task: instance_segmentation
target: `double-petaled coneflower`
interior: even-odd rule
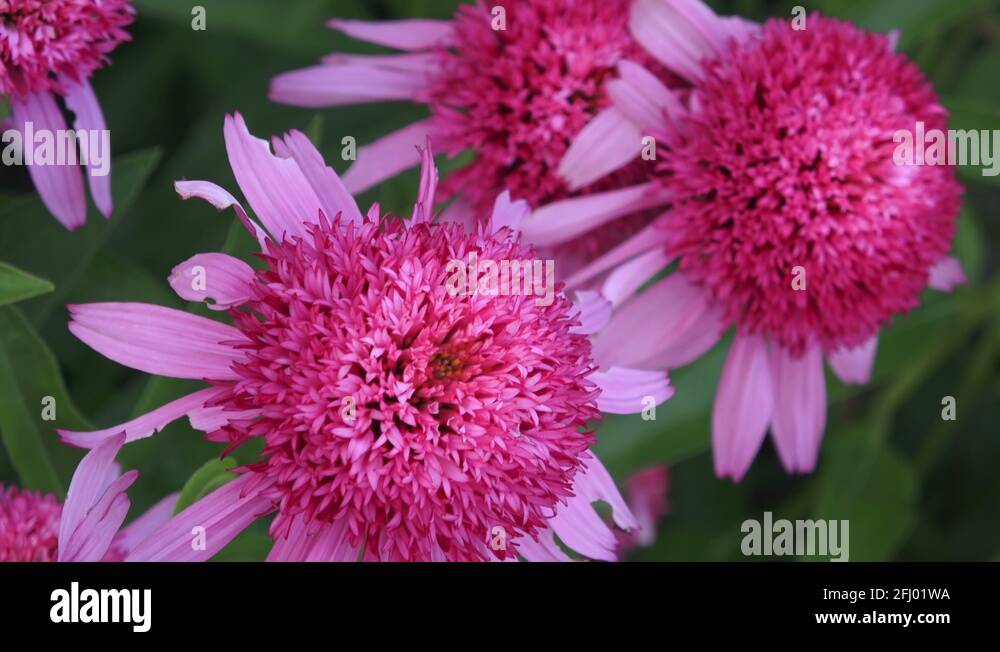
[[[260,460],[239,469],[239,477],[187,508],[130,553],[128,560],[206,559],[257,518],[273,512],[271,560],[424,560],[567,559],[554,537],[586,558],[615,559],[616,539],[591,504],[598,500],[611,504],[616,525],[628,530],[636,524],[607,471],[589,450],[594,438],[589,425],[602,411],[633,414],[673,393],[665,373],[615,368],[601,371],[592,363],[590,335],[607,322],[610,305],[587,294],[578,306],[558,290],[549,302],[522,292],[496,292],[481,280],[468,292],[455,292],[456,260],[531,261],[537,254],[519,241],[518,224],[529,208],[501,194],[489,219],[472,228],[431,219],[438,173],[426,148],[417,206],[408,222],[381,215],[377,204],[364,216],[343,184],[304,135],[294,131],[269,143],[251,136],[241,116],[226,117],[224,133],[232,171],[260,225],[224,190],[206,181],[177,182],[180,195],[204,198],[220,209],[231,207],[262,245],[263,270],[222,253],[198,254],[175,269],[169,282],[183,299],[211,300],[214,308],[229,310],[233,325],[158,306],[122,303],[71,306],[71,331],[88,345],[119,363],[153,374],[206,381],[211,385],[130,422],[94,433],[61,432],[67,442],[87,448],[122,430],[132,440],[150,436],[169,422],[187,415],[193,426],[230,449],[255,439],[264,442]],[[206,549],[191,550],[191,530],[205,527]]]

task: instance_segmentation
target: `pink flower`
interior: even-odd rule
[[[605,83],[625,58],[655,66],[627,31],[628,4],[627,0],[500,0],[461,6],[452,21],[410,20],[375,23],[334,19],[329,25],[353,37],[407,52],[380,56],[332,54],[315,67],[283,74],[272,80],[270,97],[278,102],[315,107],[406,99],[429,106],[431,116],[358,150],[357,161],[343,177],[348,190],[356,193],[419,163],[413,149],[430,137],[435,149],[454,156],[467,150],[476,153],[472,161],[447,177],[442,187],[444,198],[458,198],[448,215],[464,221],[488,215],[495,197],[504,190],[538,208],[549,202],[632,185],[650,174],[644,161],[620,166],[636,157],[640,146],[640,132],[611,105],[611,91]],[[559,248],[559,275],[569,272],[650,222],[652,215],[634,215]],[[604,166],[593,183],[579,183],[580,170],[570,162],[560,167],[568,148],[587,123],[596,118],[599,127],[577,148],[600,150]],[[628,196],[631,208],[642,208],[642,197]]]
[[[168,519],[176,502],[177,494],[168,496],[127,527],[120,529],[131,505],[125,492],[138,476],[137,470],[121,474],[114,460],[125,439],[123,434],[107,438],[85,456],[74,473],[65,504],[61,505],[54,495],[0,486],[0,562],[101,561],[119,561],[149,534]]]
[[[67,130],[63,114],[55,98],[61,96],[67,108],[75,114],[73,130],[106,130],[103,114],[89,81],[93,72],[108,63],[108,54],[122,42],[131,39],[123,29],[132,22],[134,10],[126,0],[0,0],[0,96],[9,96],[12,108],[10,123],[0,127],[13,128],[26,135],[26,123],[32,123],[31,134],[45,130],[53,134]],[[76,165],[30,164],[28,170],[45,206],[68,229],[73,230],[85,224],[87,207],[80,170]],[[112,210],[109,174],[97,173],[91,165],[88,176],[90,190],[96,205],[105,217],[110,217]],[[34,145],[24,142],[25,150]]]
[[[261,460],[237,470],[240,476],[177,515],[127,557],[136,560],[206,560],[258,517],[273,512],[274,560],[356,560],[413,560],[566,559],[554,536],[586,557],[614,560],[616,539],[591,506],[598,499],[612,504],[617,526],[631,529],[636,523],[602,464],[588,451],[594,437],[587,424],[602,412],[632,413],[673,393],[665,373],[614,368],[598,372],[591,361],[589,334],[608,321],[610,306],[594,293],[575,306],[560,291],[547,306],[526,295],[451,292],[452,264],[473,254],[493,261],[532,260],[536,254],[520,242],[516,227],[529,208],[501,194],[488,222],[469,232],[460,224],[430,220],[438,176],[428,148],[423,153],[423,172],[413,218],[407,222],[381,216],[377,204],[364,216],[340,180],[304,135],[294,131],[268,144],[250,135],[241,115],[225,119],[225,140],[235,178],[263,226],[258,226],[228,192],[207,181],[177,182],[180,196],[204,198],[220,209],[231,207],[262,245],[263,270],[221,253],[199,254],[176,267],[169,281],[180,296],[229,310],[234,326],[158,306],[125,303],[70,306],[72,333],[114,361],[149,373],[207,381],[211,385],[121,426],[91,433],[60,432],[66,442],[87,448],[122,430],[130,441],[147,437],[181,416],[230,449],[257,438],[263,441]],[[207,548],[194,551],[188,542],[193,526],[205,527]]]
[[[622,65],[620,82],[632,90],[614,96],[614,107],[660,141],[654,190],[644,183],[632,189],[667,207],[657,226],[613,249],[567,281],[570,288],[603,276],[605,296],[621,307],[594,344],[598,364],[664,368],[686,365],[712,347],[732,324],[737,330],[722,375],[713,413],[713,444],[717,474],[741,480],[770,427],[780,458],[789,473],[814,470],[827,415],[823,359],[845,383],[866,383],[870,377],[879,328],[916,306],[925,287],[947,291],[965,279],[959,263],[948,256],[962,193],[952,168],[894,165],[894,132],[924,123],[930,128],[946,129],[946,114],[928,81],[905,56],[894,52],[894,38],[862,31],[853,25],[812,14],[801,31],[778,19],[761,26],[716,16],[698,0],[635,0],[629,21],[635,37],[659,62],[694,84],[686,102],[650,69]],[[597,222],[622,214],[613,192],[549,205],[524,222],[525,237],[566,224],[565,232],[547,243],[578,237],[581,211]],[[679,270],[636,297],[637,290],[675,260]],[[579,165],[598,166],[600,155]]]

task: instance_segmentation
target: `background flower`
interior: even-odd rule
[[[453,17],[458,2],[448,0],[296,0],[294,13],[286,0],[205,1],[207,31],[192,31],[191,4],[138,0],[132,40],[113,52],[114,64],[93,75],[93,84],[115,136],[114,220],[92,220],[71,235],[49,217],[23,172],[0,167],[0,259],[35,278],[18,274],[20,293],[51,291],[0,309],[0,481],[30,490],[63,493],[82,452],[57,444],[52,427],[80,430],[122,422],[202,387],[195,381],[153,379],[109,362],[82,346],[66,329],[64,304],[119,300],[157,303],[212,318],[219,313],[177,298],[163,281],[191,252],[224,250],[249,261],[257,245],[241,225],[199,202],[179,203],[172,187],[177,178],[210,179],[235,190],[224,149],[217,147],[220,115],[239,106],[258,134],[281,133],[295,126],[314,138],[327,161],[344,173],[342,137],[353,135],[360,146],[430,115],[407,102],[321,109],[284,107],[266,99],[272,77],[315,64],[318,54],[337,51],[388,54],[391,50],[359,43],[325,27],[330,16],[361,20]],[[871,383],[863,388],[845,386],[828,374],[829,413],[820,469],[808,478],[786,476],[774,447],[767,442],[740,486],[715,479],[709,446],[711,404],[729,342],[720,343],[701,360],[672,374],[674,385],[689,388],[658,408],[655,419],[607,417],[598,432],[597,453],[620,486],[634,473],[659,463],[671,464],[670,508],[655,544],[634,552],[637,559],[739,559],[739,524],[767,509],[808,518],[851,518],[851,559],[988,559],[1000,554],[1000,523],[995,517],[1000,485],[993,466],[1000,455],[998,381],[1000,290],[997,286],[1000,198],[996,182],[970,167],[957,171],[967,191],[954,249],[970,280],[954,294],[925,293],[920,311],[897,320],[883,332]],[[901,29],[899,48],[930,76],[956,128],[997,128],[998,16],[978,3],[824,0],[807,6],[884,33]],[[128,492],[137,515],[183,484],[193,496],[213,490],[219,445],[203,441],[181,420],[152,438],[127,445],[119,456],[123,468],[143,471]],[[415,168],[357,198],[362,207],[378,200],[384,209],[408,216],[420,181]],[[740,14],[759,22],[771,17],[790,18],[786,2],[741,0],[709,3],[722,15]],[[265,559],[271,541],[263,524],[250,528],[217,556],[223,559]],[[956,398],[957,421],[942,421],[943,399]],[[45,396],[55,399],[55,422],[40,419]],[[242,464],[255,456],[237,450]]]

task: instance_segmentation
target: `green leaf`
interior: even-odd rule
[[[54,287],[51,282],[26,272],[6,263],[0,262],[0,306],[10,304],[53,291]]]
[[[65,387],[55,358],[24,316],[15,307],[0,307],[0,434],[12,464],[19,474],[23,487],[54,492],[62,496],[74,469],[84,452],[60,443],[54,429],[89,430],[90,426],[77,410]],[[53,421],[43,420],[43,410],[49,399],[53,401],[56,416]]]
[[[181,491],[174,510],[175,514],[180,512],[204,496],[227,483],[236,477],[229,470],[236,466],[236,461],[230,457],[223,459],[214,459],[206,463],[195,472],[186,483]]]

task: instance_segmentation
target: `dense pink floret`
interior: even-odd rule
[[[133,21],[134,10],[127,0],[0,0],[0,94],[24,95],[35,92],[60,92],[64,89],[55,76],[64,75],[76,81],[88,78],[96,70],[108,63],[107,54],[130,37],[123,29]]]
[[[444,145],[452,154],[471,149],[476,159],[458,171],[450,173],[442,188],[447,195],[461,190],[479,212],[486,214],[496,196],[505,189],[536,208],[571,195],[565,183],[557,173],[558,166],[575,137],[609,101],[603,89],[605,81],[615,77],[617,63],[626,58],[648,64],[652,63],[632,39],[626,26],[629,2],[625,0],[502,0],[461,8],[455,19],[456,49],[443,52],[440,70],[432,79],[430,97],[436,133],[444,134]],[[641,170],[633,166],[582,192],[622,187],[643,180]],[[492,30],[490,9],[495,5],[506,7],[507,30]]]
[[[534,254],[511,239],[466,234],[459,224],[407,224],[391,219],[354,225],[323,220],[307,238],[269,244],[264,257],[270,269],[258,272],[253,298],[232,317],[249,339],[247,363],[235,366],[240,376],[217,402],[233,408],[261,410],[262,418],[233,423],[210,437],[238,444],[255,437],[264,438],[263,460],[249,467],[274,483],[279,512],[272,525],[273,535],[283,537],[294,516],[325,523],[346,517],[354,544],[365,543],[368,557],[383,559],[428,560],[442,552],[450,560],[483,560],[491,528],[504,527],[509,537],[542,529],[558,501],[571,495],[571,483],[593,438],[586,422],[598,417],[588,338],[569,332],[575,322],[569,302],[559,296],[546,308],[529,296],[451,296],[447,288],[450,260],[466,260],[470,252],[495,261],[529,259]]]
[[[862,344],[894,315],[916,307],[930,268],[949,251],[962,192],[952,167],[900,167],[893,164],[893,133],[923,121],[928,129],[947,129],[946,112],[926,78],[905,56],[893,53],[888,37],[865,32],[850,24],[812,15],[804,31],[794,31],[787,22],[773,20],[759,34],[706,66],[705,78],[695,91],[696,109],[660,168],[677,201],[665,225],[673,234],[668,249],[681,257],[681,269],[711,292],[743,330],[762,333],[796,353],[817,342],[828,350]],[[807,292],[792,289],[793,269],[804,267]]]
[[[62,507],[54,495],[20,490],[14,487],[5,487],[0,483],[0,562],[49,562],[57,560],[58,537]]]

